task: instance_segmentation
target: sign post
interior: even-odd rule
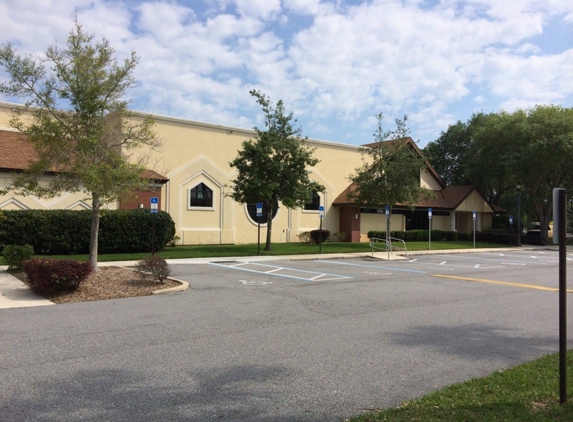
[[[513,220],[513,215],[509,215],[509,223],[510,229],[509,244],[511,247],[512,242],[512,238]]]
[[[157,214],[158,210],[158,197],[150,197],[150,211],[153,215],[152,224],[152,257],[154,257],[155,251],[155,239],[156,235],[155,222],[155,215]]]
[[[390,236],[390,208],[389,206],[385,206],[385,213],[387,221],[386,228],[386,248],[388,252],[388,260],[390,260],[391,239]]]
[[[477,214],[475,210],[471,213],[473,213],[473,248],[475,249],[476,228],[476,224]]]
[[[263,203],[256,203],[256,214],[258,226],[258,254],[260,257],[260,219],[262,216]]]
[[[431,240],[432,222],[432,208],[428,208],[429,229],[429,250],[431,250]]]
[[[554,221],[553,240],[554,244],[559,244],[559,355],[560,403],[563,404],[567,402],[567,332],[566,323],[567,319],[566,298],[567,291],[566,272],[567,265],[566,256],[566,230],[567,226],[566,197],[566,190],[563,188],[555,188],[553,191],[553,213]]]
[[[324,213],[324,206],[320,205],[322,206],[319,206],[319,216],[320,220],[319,233],[319,254],[321,254],[322,250],[322,232]]]

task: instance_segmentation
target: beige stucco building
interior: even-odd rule
[[[108,204],[108,208],[150,207],[149,196],[160,197],[159,208],[172,215],[181,244],[230,244],[253,243],[257,241],[257,225],[254,205],[239,204],[229,197],[236,174],[229,164],[236,156],[244,140],[256,138],[253,130],[155,115],[156,133],[163,142],[163,149],[152,153],[149,162],[153,175],[154,192],[140,192],[138,202],[130,204]],[[321,161],[311,170],[311,178],[325,186],[325,192],[320,194],[303,209],[289,209],[280,205],[273,222],[273,242],[297,242],[299,233],[319,228],[320,220],[318,206],[324,206],[323,227],[333,232],[346,232],[346,241],[365,241],[368,230],[385,230],[385,215],[362,210],[345,197],[350,187],[349,177],[363,161],[358,146],[310,139],[306,142],[315,149],[314,155]],[[433,207],[432,229],[466,231],[473,231],[472,211],[476,211],[476,227],[478,231],[491,226],[493,209],[472,186],[447,187],[428,163],[420,178],[420,183],[436,193],[436,198],[417,205],[414,211],[395,207],[391,219],[392,230],[407,230],[415,228],[427,228],[427,207]],[[8,185],[15,172],[21,171],[34,155],[22,135],[9,128],[9,116],[18,105],[0,102],[0,186]],[[51,199],[21,196],[10,193],[0,197],[0,210],[15,209],[84,209],[90,208],[90,200],[83,195],[66,193]]]

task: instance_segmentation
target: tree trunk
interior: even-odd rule
[[[99,224],[99,213],[101,205],[100,198],[95,192],[92,196],[92,213],[90,234],[89,257],[89,261],[94,271],[98,270],[97,264],[98,256],[98,246]]]
[[[266,251],[270,251],[271,249],[271,241],[273,213],[273,204],[269,203],[267,207],[267,225],[266,242],[264,250]]]
[[[549,211],[546,204],[537,207],[537,211],[539,219],[540,227],[540,240],[542,245],[546,245],[548,242],[548,233],[549,215]]]

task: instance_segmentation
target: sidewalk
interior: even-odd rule
[[[35,294],[30,290],[28,286],[18,279],[7,272],[5,267],[0,267],[0,309],[21,307],[40,306],[53,305],[54,303]]]
[[[519,251],[545,249],[553,249],[552,247],[526,247],[479,249],[428,250],[407,252],[408,258],[405,252],[400,252],[388,254],[387,252],[373,252],[324,254],[298,255],[272,256],[252,256],[234,257],[167,259],[167,263],[172,265],[181,264],[205,264],[211,262],[231,261],[246,262],[258,262],[278,260],[301,260],[367,258],[383,260],[405,260],[413,256],[437,254],[453,254]],[[7,266],[0,266],[0,309],[23,307],[54,305],[50,301],[32,293],[27,285],[6,271]],[[108,266],[131,267],[136,265],[137,261],[98,262],[98,266]]]

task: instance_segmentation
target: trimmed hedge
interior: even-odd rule
[[[9,245],[20,245],[31,244],[36,254],[45,255],[85,254],[89,252],[90,227],[92,210],[81,211],[67,210],[12,210],[8,211],[0,211],[0,244]],[[98,253],[122,253],[151,252],[152,246],[152,227],[155,219],[155,251],[163,250],[175,234],[175,225],[170,215],[162,211],[152,215],[149,210],[138,209],[134,210],[101,210],[100,215],[100,222],[98,242]]]
[[[47,293],[51,293],[68,290],[74,290],[78,288],[81,282],[85,280],[92,271],[92,268],[89,262],[83,262],[68,260],[34,259],[21,262],[22,266],[28,278],[28,281],[32,289],[37,292]]]
[[[476,241],[490,243],[507,244],[516,245],[518,239],[516,234],[511,235],[506,232],[491,231],[485,232],[476,232]],[[448,231],[432,230],[431,239],[437,241],[473,241],[473,233],[463,233]],[[391,237],[401,239],[405,241],[428,241],[429,230],[411,230],[409,231],[391,231]],[[385,239],[386,235],[386,231],[368,231],[368,238],[378,238]]]

